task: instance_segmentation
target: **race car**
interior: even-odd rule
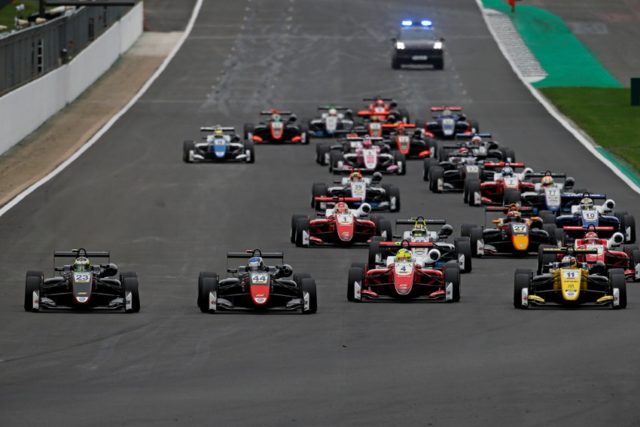
[[[197,162],[207,162],[240,161],[248,163],[255,163],[255,158],[254,145],[253,141],[249,140],[243,142],[240,137],[236,135],[235,128],[217,125],[212,127],[201,127],[200,131],[209,133],[203,138],[204,142],[196,142],[192,140],[183,141],[183,161],[188,163]]]
[[[423,162],[423,180],[429,181],[429,190],[435,193],[448,192],[458,192],[463,191],[465,203],[467,203],[469,192],[468,193],[469,184],[476,183],[478,187],[481,182],[488,181],[495,178],[495,170],[501,168],[506,164],[503,162],[496,162],[492,159],[482,159],[474,156],[470,150],[464,147],[459,149],[454,155],[450,155],[446,161],[439,161],[434,158],[426,158]]]
[[[364,265],[355,263],[351,265],[348,276],[347,289],[347,299],[351,302],[358,302],[384,300],[417,300],[451,302],[458,302],[460,298],[460,269],[457,261],[448,261],[441,270],[427,264],[415,260],[410,250],[414,245],[408,242],[406,247],[401,249],[393,256],[388,256],[384,264],[373,268],[366,269]]]
[[[427,19],[416,20],[406,19],[401,21],[401,28],[396,37],[392,39],[393,45],[393,50],[391,62],[392,69],[399,69],[405,64],[433,65],[434,69],[441,70],[444,68],[444,39],[435,35],[432,22]]]
[[[370,121],[377,121],[381,123],[390,123],[403,122],[407,123],[411,120],[408,111],[403,108],[398,108],[397,102],[390,98],[386,98],[377,96],[370,98],[363,98],[363,101],[369,103],[365,108],[357,112],[357,117],[361,119],[362,123],[366,123]]]
[[[416,124],[399,122],[397,123],[383,125],[383,135],[387,137],[389,141],[388,144],[407,158],[415,158],[420,159],[434,156],[436,146],[436,142],[432,138],[424,137],[422,129],[417,129]],[[387,136],[384,130],[388,129],[391,131]]]
[[[432,120],[425,122],[424,129],[430,136],[441,139],[453,139],[460,134],[468,135],[470,137],[475,133],[480,132],[478,122],[473,120],[468,120],[461,106],[434,106],[429,110],[433,113]]]
[[[406,157],[400,152],[391,150],[389,146],[380,141],[365,136],[357,147],[352,151],[347,153],[336,150],[331,151],[329,169],[333,174],[350,173],[357,169],[366,174],[371,174],[375,172],[389,174],[406,175]]]
[[[393,235],[397,240],[389,242],[382,241],[378,238],[374,238],[369,246],[368,259],[368,268],[373,268],[386,260],[388,256],[395,255],[399,249],[409,247],[415,260],[424,265],[430,264],[435,268],[443,268],[445,263],[452,261],[457,261],[462,272],[467,273],[472,270],[472,259],[471,246],[469,237],[463,237],[455,238],[453,242],[447,241],[453,232],[453,228],[443,219],[426,219],[421,216],[413,218],[396,220],[396,227],[404,225],[410,225],[411,229],[405,230],[400,234]],[[441,225],[440,230],[436,231],[428,229],[428,225]]]
[[[132,313],[140,311],[140,305],[137,274],[130,272],[125,272],[118,274],[118,266],[110,261],[110,253],[105,251],[88,251],[83,248],[66,251],[54,251],[54,270],[58,275],[45,279],[42,271],[28,271],[26,275],[24,306],[25,311],[36,312],[42,310],[71,309],[82,310],[96,309],[107,310],[121,310],[126,313]],[[56,264],[58,259],[72,259],[73,263],[60,265]],[[90,259],[99,259],[108,261],[103,264],[93,265]]]
[[[370,217],[371,206],[365,203],[361,204],[357,209],[350,209],[345,201],[337,201],[333,208],[329,208],[323,213],[318,213],[316,218],[312,219],[305,215],[292,215],[290,241],[299,247],[320,246],[330,245],[341,246],[368,245],[373,236],[380,236],[385,240],[390,240],[392,236],[391,225],[387,219],[376,217]]]
[[[557,246],[563,242],[563,233],[553,224],[544,224],[540,218],[532,215],[532,208],[525,208],[514,205],[506,207],[498,207],[490,206],[485,208],[485,223],[488,214],[502,213],[506,216],[491,220],[493,227],[484,227],[472,224],[462,224],[461,235],[470,237],[471,252],[474,257],[481,257],[487,255],[509,255],[520,257],[537,253],[539,246],[545,244]]]
[[[302,314],[311,314],[317,312],[317,296],[316,283],[309,273],[302,273],[294,274],[291,266],[284,263],[284,254],[280,252],[262,252],[259,248],[242,252],[227,252],[227,267],[230,259],[246,259],[247,263],[232,269],[226,268],[231,277],[220,279],[217,273],[209,272],[201,272],[198,281],[197,306],[204,313],[216,313],[224,311],[286,311],[293,312],[298,311]],[[264,264],[267,259],[279,259],[280,263],[273,265]]]
[[[578,250],[582,249],[596,251],[596,253],[585,255],[585,261],[591,270],[598,266],[606,272],[612,269],[617,268],[623,269],[626,278],[635,281],[640,281],[640,250],[637,245],[623,245],[624,237],[622,233],[616,232],[609,238],[600,238],[594,227],[590,227],[580,238],[575,239],[572,247]],[[543,266],[556,259],[554,254],[546,255],[543,250],[545,245],[541,245],[538,256],[538,274],[542,274]]]
[[[542,274],[534,275],[532,271],[527,269],[516,269],[514,277],[514,306],[519,309],[525,309],[537,306],[542,306],[550,303],[570,307],[576,307],[582,305],[608,306],[614,309],[626,309],[627,303],[626,284],[624,270],[620,269],[612,269],[605,273],[600,269],[592,270],[584,259],[588,255],[594,254],[598,251],[561,247],[563,248],[545,248],[543,253],[554,256],[555,260],[544,266]]]
[[[336,135],[336,131],[349,131],[354,127],[353,114],[349,108],[331,105],[318,107],[318,109],[321,113],[320,117],[310,120],[308,127],[311,136],[321,138],[333,137]]]
[[[347,203],[350,208],[356,208],[365,203],[369,204],[373,210],[388,210],[392,212],[397,212],[400,208],[400,192],[398,188],[391,184],[381,184],[382,176],[379,172],[374,173],[371,178],[363,177],[361,173],[357,170],[351,173],[349,177],[344,177],[335,183],[337,185],[329,186],[324,183],[313,183],[312,190],[311,206],[317,210],[326,210],[328,204],[332,204],[341,200]]]
[[[484,170],[491,168],[500,170],[493,173],[493,177],[489,180],[483,182],[479,179],[470,179],[465,181],[463,192],[465,201],[471,206],[490,205],[496,205],[503,206],[521,202],[521,193],[533,190],[536,187],[534,183],[527,181],[527,174],[532,172],[531,168],[525,168],[525,163],[513,162],[505,163],[507,162],[489,163],[485,162],[483,165]],[[523,172],[516,172],[516,170],[524,168]]]
[[[456,155],[462,149],[467,149],[474,156],[481,160],[493,159],[495,161],[515,162],[516,158],[514,150],[506,146],[502,146],[496,141],[492,139],[492,134],[488,133],[476,133],[472,135],[464,134],[457,134],[455,138],[460,140],[453,142],[449,142],[441,141],[437,146],[437,156],[439,160],[443,161],[448,159],[452,155]]]
[[[262,111],[259,115],[269,117],[264,121],[262,121],[257,124],[246,123],[244,126],[244,135],[245,139],[258,144],[279,143],[291,144],[293,143],[308,144],[309,142],[306,124],[297,124],[297,118],[292,112],[286,111],[281,111],[276,109],[272,109],[267,111]]]
[[[635,243],[636,239],[635,218],[626,212],[618,212],[614,213],[615,203],[612,199],[608,199],[601,205],[594,205],[594,199],[606,197],[603,195],[584,194],[578,205],[571,205],[571,214],[561,215],[556,218],[556,224],[565,231],[567,237],[571,239],[575,237],[574,233],[579,233],[583,232],[589,228],[594,226],[596,232],[602,237],[606,238],[610,237],[616,232],[622,232],[626,243]]]
[[[334,150],[345,153],[354,152],[357,148],[361,148],[362,146],[363,137],[366,136],[366,132],[358,129],[354,129],[348,132],[336,131],[337,141],[333,143],[327,142],[318,142],[316,145],[316,155],[315,162],[323,166],[329,165],[331,162],[331,152]],[[380,137],[368,137],[374,143],[383,143],[384,139]]]
[[[570,211],[571,206],[575,204],[582,196],[578,192],[582,193],[584,190],[574,190],[575,180],[563,173],[556,173],[549,171],[542,173],[527,173],[526,178],[535,184],[531,190],[521,193],[520,199],[523,206],[528,206],[533,208],[534,212],[538,212],[548,222],[555,222],[555,215]]]

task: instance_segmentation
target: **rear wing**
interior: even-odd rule
[[[388,111],[380,112],[374,112],[367,110],[360,110],[362,111],[358,111],[357,114],[359,116],[386,116],[391,114],[392,113]]]
[[[435,246],[434,242],[411,242],[407,240],[401,240],[403,241],[391,242],[387,241],[383,241],[379,242],[379,247],[388,247],[386,248],[392,247],[400,249],[401,248],[411,249],[412,248],[433,247]]]
[[[556,254],[581,255],[587,255],[598,254],[598,249],[587,249],[568,247],[556,247],[550,248],[546,247],[542,249],[544,253],[552,254]]]
[[[54,258],[76,258],[80,256],[91,258],[110,258],[110,251],[87,251],[83,248],[78,249],[73,249],[69,251],[54,251]]]
[[[374,98],[363,98],[362,101],[367,102],[375,101],[377,100],[381,100],[387,102],[391,102],[394,100],[391,98],[387,98],[378,97]]]
[[[492,134],[490,133],[470,133],[467,132],[463,133],[456,133],[455,137],[457,138],[455,139],[470,139],[476,136],[481,137],[479,138],[487,139],[492,138]]]
[[[500,161],[502,162],[485,162],[482,166],[486,169],[496,169],[506,167],[510,167],[516,169],[521,169],[525,168],[525,163],[521,162],[506,162]]]
[[[544,177],[545,176],[550,176],[553,178],[561,178],[559,179],[565,178],[566,180],[567,176],[566,173],[559,173],[547,171],[543,173],[541,172],[530,172],[526,174],[527,177],[535,179],[539,179]]]
[[[418,126],[414,123],[395,122],[397,123],[385,123],[381,126],[384,128],[415,128]]]
[[[360,202],[363,200],[360,198],[354,197],[324,196],[316,196],[314,199],[315,201],[320,202],[336,203],[341,202],[349,203],[350,202]]]
[[[461,111],[464,109],[460,106],[432,106],[430,109],[431,112],[441,112],[445,110],[454,111]]]
[[[600,194],[584,192],[584,193],[580,192],[582,193],[566,193],[562,196],[568,199],[573,199],[577,201],[581,200],[583,198],[587,197],[592,199],[593,200],[606,200],[607,196],[604,194]]]
[[[200,131],[203,132],[212,132],[215,130],[221,130],[224,132],[236,132],[235,127],[228,127],[202,126],[204,127],[200,127]]]
[[[448,222],[444,219],[427,219],[420,217],[415,218],[405,219],[396,219],[395,224],[398,225],[413,225],[417,223],[428,225],[444,225]]]
[[[332,109],[343,111],[349,110],[349,108],[348,107],[338,106],[319,106],[317,109],[320,111],[324,111]]]
[[[508,213],[509,211],[516,210],[522,213],[526,213],[530,212],[533,213],[533,208],[531,207],[522,206],[514,205],[508,206],[487,206],[484,208],[485,212],[493,212]]]
[[[252,250],[248,250],[241,252],[227,252],[227,259],[248,259],[254,257],[261,257],[265,259],[284,259],[284,252],[263,252],[257,248]]]
[[[261,110],[260,115],[270,115],[274,114],[285,115],[290,115],[294,114],[290,111],[283,111],[274,109],[272,110],[268,110],[262,111]]]

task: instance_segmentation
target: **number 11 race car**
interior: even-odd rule
[[[54,251],[54,271],[61,274],[45,279],[43,273],[39,271],[28,271],[26,276],[24,310],[38,312],[43,309],[71,309],[86,310],[91,309],[114,310],[122,310],[127,313],[138,312],[140,308],[137,274],[122,272],[117,279],[118,269],[116,264],[109,262],[110,252],[90,252],[82,248],[69,251]],[[73,259],[73,263],[56,266],[56,260],[61,258]],[[106,264],[92,265],[90,258],[99,258],[108,260]]]
[[[212,313],[237,310],[242,311],[250,310],[261,311],[300,311],[303,315],[317,312],[317,299],[316,284],[309,274],[305,273],[294,274],[291,266],[284,263],[284,254],[280,252],[263,252],[258,249],[242,252],[227,252],[227,259],[247,259],[247,264],[226,271],[232,276],[221,280],[216,273],[208,272],[203,272],[199,274],[197,304],[203,313]],[[266,265],[263,261],[267,259],[278,259],[281,263],[274,265]]]

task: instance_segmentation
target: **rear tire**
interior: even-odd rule
[[[200,272],[198,279],[197,305],[201,310],[208,305],[208,296],[205,296],[203,289],[204,283],[204,279],[208,277],[217,278],[217,274],[212,272]]]
[[[316,197],[323,197],[327,195],[328,191],[328,186],[324,183],[313,183],[312,188],[312,192],[311,207],[318,210],[319,204],[314,201]]]
[[[28,271],[26,274],[25,288],[24,305],[24,310],[30,312],[35,312],[39,311],[39,303],[41,296],[42,286],[44,282],[44,276],[42,272],[38,271]],[[38,292],[38,305],[36,308],[34,305],[34,292]]]
[[[555,246],[558,246],[557,235],[558,230],[555,224],[543,224],[543,230],[546,231],[549,236],[548,244]]]
[[[382,186],[385,190],[386,194],[388,198],[389,206],[389,212],[398,212],[400,209],[400,193],[399,188],[393,185],[387,184],[383,184]],[[395,203],[392,203],[392,200],[395,200]]]
[[[431,168],[439,164],[438,160],[434,158],[428,157],[423,160],[423,180],[428,182],[429,178],[429,172]]]
[[[438,185],[440,180],[444,180],[444,168],[440,166],[433,166],[429,171],[429,189],[434,193],[440,193],[442,192]]]
[[[297,247],[304,247],[309,245],[304,242],[304,232],[308,233],[309,229],[309,222],[308,218],[304,217],[298,219],[296,223],[295,243]]]
[[[463,265],[461,266],[461,270],[463,273],[467,273],[471,272],[472,268],[472,254],[470,238],[466,237],[462,237],[454,239],[454,245],[456,249],[458,256],[463,255],[464,259]]]
[[[515,153],[513,149],[507,147],[503,147],[500,151],[501,151],[503,156],[503,160],[506,162],[515,162],[516,160]]]
[[[318,143],[316,146],[316,162],[322,166],[326,166],[328,163],[328,156],[331,150],[330,145],[326,143]]]
[[[468,205],[471,206],[478,206],[482,203],[476,203],[476,195],[481,193],[480,181],[477,179],[473,179],[468,182],[468,196],[467,194],[468,200]]]
[[[538,246],[537,265],[537,275],[541,275],[545,273],[545,267],[556,260],[556,255],[554,254],[545,253],[544,250],[546,248],[553,248],[553,245],[542,244]]]
[[[140,311],[140,303],[138,285],[138,279],[136,273],[122,273],[123,298],[125,298],[125,313],[136,313]],[[131,294],[131,308],[127,309],[126,306],[126,302],[127,294]]]
[[[255,145],[253,141],[245,140],[244,145],[245,154],[247,157],[245,161],[247,162],[245,163],[255,163]]]
[[[407,170],[407,166],[406,159],[405,155],[397,151],[394,151],[393,154],[394,163],[398,166],[397,173],[397,175],[406,175]]]
[[[249,139],[249,135],[254,133],[254,125],[250,123],[245,123],[243,127],[243,134],[245,140],[247,140]]]
[[[473,226],[469,231],[469,235],[472,254],[473,257],[482,257],[482,253],[480,253],[480,248],[482,244],[483,236],[483,231],[481,227],[477,226]]]
[[[334,170],[337,166],[339,161],[344,161],[344,157],[343,153],[335,150],[331,150],[330,152],[330,156],[329,167],[330,172],[334,173]]]
[[[378,235],[382,237],[383,241],[391,241],[393,237],[393,231],[392,226],[390,221],[384,218],[381,218],[378,223],[378,230],[377,228]]]
[[[301,219],[306,219],[307,217],[306,215],[296,214],[292,216],[291,223],[290,241],[295,244],[296,242],[296,238],[297,222]]]

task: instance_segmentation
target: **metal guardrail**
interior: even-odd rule
[[[10,91],[35,79],[63,65],[79,53],[88,45],[122,17],[131,8],[124,6],[116,7],[84,7],[69,11],[63,16],[51,20],[43,24],[36,25],[10,34],[0,39],[0,95]]]

